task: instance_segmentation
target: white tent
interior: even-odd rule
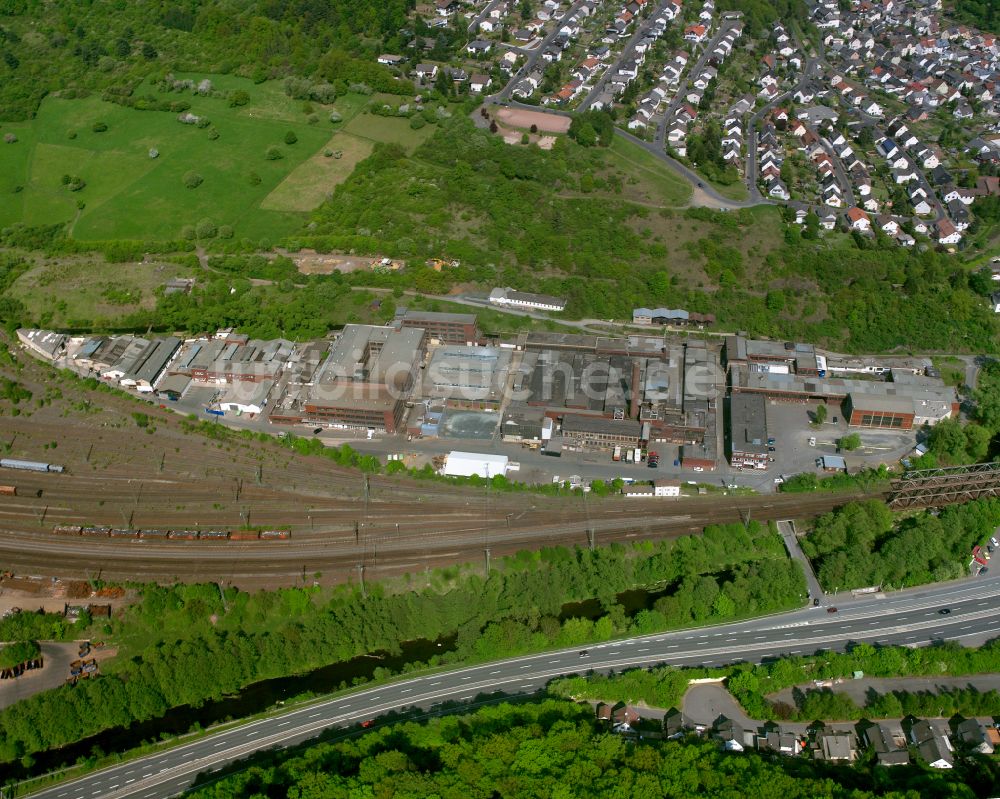
[[[506,474],[509,461],[508,456],[491,454],[451,451],[447,457],[442,473],[448,476],[466,476],[478,475],[485,478]]]

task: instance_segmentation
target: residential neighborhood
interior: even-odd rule
[[[424,25],[442,32],[436,37],[413,37],[406,54],[382,54],[377,61],[428,86],[448,77],[460,91],[483,96],[487,101],[533,105],[553,112],[610,111],[618,127],[662,148],[662,154],[690,167],[714,185],[733,191],[743,185],[748,203],[767,202],[788,206],[792,223],[817,232],[840,230],[863,236],[884,236],[906,248],[920,243],[956,249],[977,225],[976,202],[1000,193],[1000,43],[993,34],[951,23],[936,0],[887,0],[883,2],[808,0],[808,25],[777,23],[750,37],[740,11],[718,12],[713,0],[685,3],[681,0],[547,0],[534,6],[507,0],[471,2],[440,0],[417,15]],[[450,48],[441,40],[447,29],[460,44]]]

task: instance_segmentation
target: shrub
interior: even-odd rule
[[[287,131],[284,136],[284,141],[286,145],[291,145],[295,144],[298,140],[296,134],[292,131]]]
[[[196,237],[196,231],[194,226],[190,225],[184,225],[181,230],[181,237],[186,240],[193,241]]]
[[[96,133],[101,133],[107,131],[108,127],[106,123],[100,121],[96,122],[92,125],[92,131]]]
[[[267,160],[279,160],[283,158],[283,154],[281,150],[276,146],[272,146],[267,149],[265,156]]]
[[[201,129],[207,128],[211,123],[207,117],[202,117],[195,123],[198,128]]]
[[[71,140],[73,140],[77,138],[77,133],[75,130],[71,130],[67,132],[67,138]]]
[[[218,237],[221,239],[232,239],[234,235],[234,231],[232,227],[228,225],[221,225],[218,230]]]
[[[342,122],[343,118],[341,113],[336,110],[332,110],[329,115],[330,122],[334,124]]]
[[[155,148],[151,148],[148,154],[150,159],[155,159],[159,157],[159,153],[157,149]]]
[[[18,139],[16,135],[12,133],[6,133],[4,136],[4,142],[10,144],[17,143]]]
[[[529,136],[527,133],[523,133],[521,137],[521,145],[525,145],[529,144],[530,138],[529,140]]]
[[[423,128],[427,124],[423,117],[419,116],[414,116],[410,118],[409,125],[411,129],[416,130]]]
[[[308,125],[314,125],[318,124],[319,120],[319,116],[313,113],[308,116],[307,121]]]
[[[217,235],[217,230],[216,226],[212,220],[206,218],[199,221],[196,227],[196,236],[201,239],[213,238]]]
[[[250,100],[250,94],[243,90],[235,90],[229,93],[229,107],[237,107],[246,105]]]
[[[216,140],[221,136],[216,128],[211,128],[208,133],[209,140]]]
[[[250,185],[255,186],[259,185],[262,181],[261,177],[255,172],[251,172],[248,177],[248,181]]]
[[[195,189],[203,183],[203,179],[201,175],[193,171],[188,171],[183,177],[183,181],[185,186],[190,189]]]

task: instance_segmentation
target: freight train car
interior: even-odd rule
[[[78,525],[55,525],[52,531],[57,534],[68,535],[80,535],[82,531],[82,526]]]

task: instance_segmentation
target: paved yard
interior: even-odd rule
[[[18,701],[41,691],[56,687],[62,684],[69,675],[69,663],[77,658],[79,644],[75,642],[64,643],[54,642],[42,642],[40,645],[45,664],[42,669],[26,672],[16,679],[0,681],[0,710]]]

